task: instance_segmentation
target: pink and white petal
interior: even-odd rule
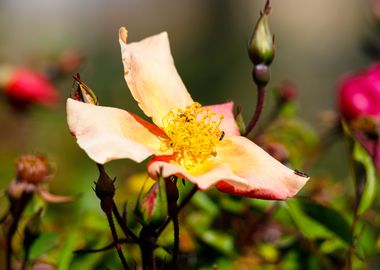
[[[152,117],[153,122],[158,126],[162,126],[162,119],[172,108],[183,108],[192,103],[192,99],[181,79],[178,74],[172,57],[167,33],[165,32],[147,38],[141,41],[127,44],[128,31],[123,27],[119,31],[119,40],[121,48],[122,60],[124,67],[124,77],[134,98],[147,116]]]
[[[38,194],[44,201],[51,203],[64,203],[71,202],[75,200],[75,197],[69,196],[56,195],[51,193],[45,189],[41,187],[40,187],[36,190]]]
[[[247,188],[247,181],[239,176],[235,175],[227,165],[222,163],[218,160],[214,158],[210,159],[203,163],[199,165],[194,169],[188,171],[182,167],[172,160],[172,156],[154,156],[149,162],[147,166],[147,171],[151,178],[156,179],[161,172],[163,177],[168,177],[174,175],[180,178],[186,179],[197,185],[199,189],[206,190],[213,186],[219,182],[224,179],[228,179],[230,183],[232,183],[242,189]]]
[[[70,131],[77,139],[79,145],[88,155],[95,162],[103,164],[111,160],[125,158],[129,158],[139,163],[154,153],[158,153],[161,143],[159,136],[165,136],[159,128],[132,114],[126,111],[114,108],[108,107],[97,106],[76,101],[72,99],[67,99],[67,119]]]
[[[216,113],[215,119],[223,115],[223,119],[219,127],[220,129],[221,130],[225,132],[225,135],[240,135],[239,129],[235,120],[234,114],[233,113],[234,103],[232,102],[228,102],[226,103],[207,106],[203,108],[208,108],[212,111]]]
[[[245,137],[237,136],[225,138],[217,148],[217,157],[227,164],[235,174],[247,180],[248,185],[244,188],[237,186],[227,178],[216,185],[219,190],[227,193],[262,199],[283,200],[295,196],[304,185],[308,181],[309,177],[303,176],[288,168],[272,157],[262,149]]]

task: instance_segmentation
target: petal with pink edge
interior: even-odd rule
[[[217,149],[218,158],[227,164],[235,174],[247,180],[247,186],[243,188],[237,186],[227,178],[216,185],[219,190],[227,193],[262,199],[284,200],[291,197],[295,196],[300,189],[305,185],[309,178],[301,175],[283,165],[251,141],[244,137],[238,136],[233,136],[223,140]]]
[[[64,203],[71,202],[75,200],[75,197],[69,196],[56,195],[51,193],[48,191],[42,188],[38,188],[36,191],[44,201],[52,203]]]
[[[186,179],[197,185],[201,190],[206,190],[213,186],[219,182],[224,179],[228,179],[230,183],[232,183],[242,189],[247,188],[247,181],[244,179],[234,174],[226,164],[221,163],[218,159],[212,158],[203,163],[199,165],[195,168],[188,171],[182,167],[172,160],[172,156],[154,156],[147,166],[148,173],[153,179],[157,179],[161,171],[163,177],[168,177],[174,175],[178,177]]]
[[[119,29],[119,40],[121,48],[122,60],[124,67],[124,77],[134,98],[147,116],[152,117],[153,122],[158,126],[162,126],[162,119],[172,108],[183,108],[193,102],[191,97],[178,74],[171,54],[168,36],[166,32],[150,37],[138,42],[127,44],[128,31],[123,27]]]
[[[139,163],[151,155],[158,152],[161,144],[159,136],[165,136],[159,128],[128,112],[119,109],[108,107],[97,106],[76,101],[72,99],[67,99],[67,120],[71,132],[77,139],[79,145],[88,155],[95,162],[103,164],[111,160],[125,158],[129,158]]]
[[[221,130],[225,132],[225,135],[240,135],[239,129],[236,123],[235,118],[233,113],[233,109],[234,105],[233,102],[228,102],[226,103],[207,106],[203,108],[208,108],[212,111],[216,113],[215,119],[221,115],[225,116],[224,117],[219,127],[220,129]]]

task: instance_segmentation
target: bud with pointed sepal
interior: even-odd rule
[[[159,177],[157,181],[145,195],[143,198],[141,191],[136,204],[135,214],[138,217],[140,222],[144,227],[148,227],[155,230],[162,226],[167,218],[168,212],[167,193],[166,195],[165,179]]]
[[[267,2],[263,11],[261,11],[260,17],[256,25],[251,38],[248,44],[248,50],[249,56],[253,64],[257,65],[261,64],[270,65],[274,58],[275,53],[274,38],[272,35],[269,27],[268,18],[269,12],[270,14],[271,6],[270,1]]]
[[[78,73],[77,75],[73,77],[74,81],[74,83],[77,83],[78,85],[77,89],[72,93],[72,98],[76,100],[94,105],[99,105],[98,99],[94,92],[80,79],[80,75]]]

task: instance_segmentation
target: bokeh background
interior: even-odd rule
[[[46,0],[0,0],[0,62],[20,66],[28,66],[42,70],[47,63],[55,60],[60,53],[70,48],[80,49],[86,56],[85,62],[78,70],[82,78],[96,93],[102,105],[112,106],[126,109],[142,116],[124,81],[118,41],[118,30],[120,26],[127,26],[130,41],[136,41],[162,31],[168,32],[177,68],[194,99],[203,104],[213,104],[232,100],[243,108],[243,114],[247,119],[255,109],[256,93],[250,74],[252,66],[247,55],[246,44],[265,0],[184,0],[180,1],[160,0],[84,0],[80,1]],[[321,111],[335,109],[335,84],[344,73],[367,66],[376,56],[377,33],[376,10],[368,1],[346,0],[274,0],[270,24],[276,40],[277,52],[272,68],[271,88],[277,85],[283,80],[294,81],[299,89],[299,115],[321,134],[324,128],[317,119]],[[56,164],[56,174],[50,188],[53,192],[61,194],[81,194],[80,201],[62,206],[52,206],[61,211],[56,217],[66,223],[72,223],[88,210],[99,211],[98,202],[90,187],[97,176],[96,167],[76,144],[68,131],[65,114],[65,100],[71,90],[72,78],[68,76],[55,83],[61,92],[61,101],[55,109],[33,108],[26,114],[15,113],[4,99],[0,99],[0,189],[4,189],[14,176],[14,159],[22,153],[43,153]],[[325,170],[338,175],[348,169],[344,159],[336,160],[343,148],[339,143],[332,148],[330,154],[312,173]],[[124,160],[114,162],[107,166],[112,175],[117,176],[120,189],[124,188],[123,181],[130,175],[143,170],[144,166]],[[270,92],[266,109],[272,105]],[[1,200],[0,211],[4,210],[5,204]]]

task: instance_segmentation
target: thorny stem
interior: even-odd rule
[[[178,212],[178,208],[171,216],[173,222],[174,236],[173,252],[172,257],[171,268],[169,269],[177,269],[177,265],[179,250],[179,225]]]
[[[105,214],[110,228],[113,239],[114,246],[117,252],[124,269],[129,270],[129,267],[120,246],[119,241],[112,214],[113,210],[114,202],[113,198],[115,189],[113,182],[106,173],[103,165],[97,163],[98,171],[99,169],[100,176],[96,184],[95,193],[99,197],[100,201],[101,208]]]
[[[257,100],[255,112],[247,126],[243,135],[246,136],[250,133],[255,126],[260,117],[261,114],[263,109],[264,104],[265,96],[266,91],[265,86],[259,85],[258,84],[257,89],[258,100]]]
[[[9,229],[7,233],[6,244],[6,268],[7,270],[11,270],[12,268],[12,253],[13,255],[12,243],[13,237],[16,231],[21,218],[22,214],[31,198],[32,198],[33,193],[31,192],[26,192],[24,191],[19,201],[15,201],[15,208],[11,211],[13,219]]]
[[[112,212],[108,211],[104,213],[106,213],[107,218],[111,231],[114,243],[113,243],[116,250],[123,266],[125,268],[123,269],[129,270],[129,267],[127,262],[122,252],[115,226],[113,220],[112,216]]]
[[[157,236],[151,231],[147,228],[145,227],[141,230],[140,235],[140,241],[141,239],[140,246],[141,251],[143,266],[143,270],[155,270],[155,264],[154,251],[156,247],[155,243],[157,239]]]

